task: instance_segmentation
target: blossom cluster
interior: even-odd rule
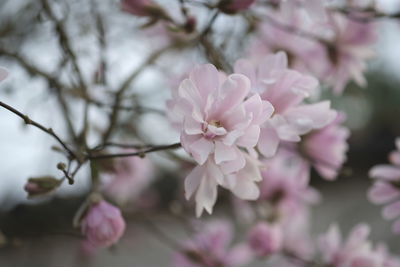
[[[245,238],[237,239],[231,221],[215,220],[189,222],[187,226],[195,228],[191,239],[172,244],[177,250],[173,257],[173,267],[196,267],[245,266],[254,260],[270,260],[273,266],[398,267],[400,262],[391,255],[384,244],[374,244],[369,239],[370,227],[362,223],[355,226],[346,237],[342,237],[338,224],[332,224],[326,232],[313,240],[310,220],[312,207],[321,201],[321,194],[311,183],[312,171],[328,182],[338,178],[346,161],[350,131],[344,124],[347,116],[325,97],[332,92],[339,98],[351,81],[361,87],[366,86],[367,61],[374,56],[373,44],[377,41],[376,26],[367,15],[383,16],[369,7],[364,10],[357,6],[358,1],[350,1],[356,13],[326,0],[263,0],[179,1],[181,14],[177,20],[161,1],[145,0],[122,0],[119,7],[126,15],[145,21],[141,28],[150,37],[158,36],[167,46],[145,60],[146,65],[133,73],[115,94],[115,102],[109,117],[110,129],[101,135],[101,144],[90,149],[85,136],[74,144],[61,140],[51,128],[34,125],[58,140],[67,154],[68,166],[63,163],[56,166],[65,175],[59,179],[49,176],[30,178],[24,188],[30,197],[45,196],[57,190],[67,178],[73,184],[72,163],[78,165],[76,172],[86,163],[90,163],[92,189],[76,215],[77,226],[86,238],[82,245],[88,253],[115,245],[122,237],[126,229],[123,213],[150,209],[163,196],[153,195],[150,187],[154,177],[154,165],[145,153],[181,147],[186,153],[186,158],[171,151],[171,158],[190,167],[179,191],[187,200],[194,199],[197,219],[205,212],[212,214],[222,189],[226,191],[233,211],[230,215]],[[180,71],[178,79],[165,70],[172,97],[167,101],[166,117],[179,134],[179,142],[172,146],[140,145],[127,145],[109,142],[108,135],[112,127],[125,126],[119,123],[118,112],[128,87],[147,65],[152,64],[165,51],[175,49],[184,60],[183,50],[192,48],[195,43],[202,47],[209,63],[192,66]],[[400,137],[396,141],[397,150],[389,155],[390,164],[378,165],[370,170],[369,176],[374,179],[368,195],[371,202],[384,205],[383,218],[394,221],[393,231],[400,234]],[[216,31],[218,45],[211,40],[213,25],[219,16],[237,16],[247,23],[246,41],[234,45],[236,54],[227,56],[222,50],[230,44],[219,45],[218,41],[224,39],[223,33]],[[214,12],[209,22],[202,25],[192,4]],[[186,207],[172,202],[170,209],[179,214]],[[34,124],[29,118],[7,106],[28,124]],[[76,95],[83,95],[89,108],[90,89]],[[135,140],[143,141],[135,124],[134,131]],[[68,43],[62,35],[63,51],[69,52]],[[7,76],[7,71],[0,67],[0,82]],[[78,79],[84,86],[85,80],[79,71]],[[81,135],[89,131],[98,132],[88,127]],[[120,150],[116,154],[110,147],[116,147]],[[100,106],[108,106],[100,102],[92,101]],[[86,109],[85,120],[91,115]],[[105,40],[99,40],[105,50]],[[57,30],[62,32],[62,27],[57,24]],[[28,63],[28,72],[34,72]],[[99,17],[98,27],[103,28]],[[100,73],[107,69],[102,65]],[[169,237],[160,237],[168,242]]]
[[[330,101],[319,101],[309,104],[305,100],[316,94],[318,89],[318,81],[313,77],[289,68],[286,54],[281,52],[267,56],[257,64],[244,59],[236,61],[234,73],[229,75],[219,71],[210,64],[197,66],[173,93],[173,99],[169,104],[172,110],[180,120],[182,129],[181,134],[181,142],[184,149],[191,155],[198,165],[187,177],[185,183],[185,192],[188,199],[195,193],[197,216],[201,215],[203,209],[211,213],[217,197],[217,185],[221,186],[231,191],[241,199],[254,200],[259,198],[260,192],[256,183],[262,181],[261,170],[266,166],[260,160],[257,150],[267,159],[280,156],[279,150],[285,150],[295,154],[302,162],[303,183],[307,185],[309,178],[309,168],[312,164],[326,179],[334,179],[344,160],[347,144],[348,131],[340,125],[342,118],[330,105]]]

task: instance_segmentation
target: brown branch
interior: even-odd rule
[[[135,78],[145,70],[148,66],[152,64],[164,53],[175,46],[175,44],[173,44],[156,51],[147,58],[140,66],[140,67],[133,71],[126,79],[121,85],[115,94],[114,102],[112,106],[112,110],[109,116],[109,125],[103,134],[102,138],[102,142],[105,143],[109,140],[117,124],[121,103],[125,92],[129,87]]]
[[[55,88],[55,92],[57,97],[57,100],[60,106],[62,113],[63,117],[67,124],[67,128],[73,140],[77,140],[73,124],[69,116],[69,108],[63,96],[62,91],[66,86],[57,79],[52,75],[28,62],[25,58],[18,54],[5,50],[0,47],[0,55],[4,55],[13,59],[23,68],[31,75],[36,75],[45,79],[48,83],[50,87]]]
[[[88,155],[87,158],[91,160],[102,159],[112,158],[123,157],[131,157],[136,156],[143,157],[148,153],[160,151],[173,149],[177,149],[181,147],[181,143],[175,143],[170,145],[166,145],[154,146],[144,150],[136,152],[126,153],[105,154],[92,155]]]
[[[18,116],[22,119],[23,119],[26,124],[35,126],[36,127],[46,133],[50,135],[55,139],[56,139],[61,146],[67,151],[71,158],[78,159],[76,155],[60,137],[56,134],[52,128],[48,128],[37,122],[32,120],[26,115],[22,113],[14,108],[0,101],[0,106],[10,111]]]
[[[77,57],[72,48],[69,37],[68,38],[67,32],[64,25],[61,20],[58,20],[51,8],[47,0],[41,0],[42,5],[44,10],[50,19],[54,23],[56,32],[58,36],[58,39],[60,46],[69,57],[70,57],[73,68],[78,78],[79,85],[84,92],[86,92],[86,87],[83,76],[78,63]]]

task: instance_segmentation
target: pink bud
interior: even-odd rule
[[[282,233],[281,228],[277,225],[272,225],[264,222],[260,222],[251,229],[248,236],[248,241],[249,245],[254,252],[258,257],[263,257],[268,256],[281,250],[282,246]]]
[[[103,200],[91,206],[87,214],[83,220],[81,225],[82,233],[86,236],[88,241],[95,247],[108,247],[116,243],[120,239],[123,234],[125,230],[125,222],[123,218],[119,209]]]
[[[219,3],[219,7],[221,11],[228,14],[232,14],[248,9],[251,5],[255,3],[255,0],[223,0]]]

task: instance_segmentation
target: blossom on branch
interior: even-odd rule
[[[197,67],[190,73],[189,77],[182,82],[170,106],[182,121],[181,142],[183,147],[194,159],[199,165],[189,174],[185,182],[186,197],[190,198],[196,190],[196,212],[199,217],[204,207],[210,214],[216,200],[217,192],[217,184],[230,189],[241,197],[248,199],[254,199],[258,198],[258,192],[251,183],[257,180],[257,175],[242,175],[249,172],[252,174],[257,167],[257,163],[251,156],[247,156],[241,149],[253,150],[259,139],[260,127],[272,114],[274,109],[270,103],[262,100],[258,93],[248,96],[251,87],[250,80],[242,74],[232,74],[228,76],[221,74],[213,65],[208,64]],[[238,189],[251,189],[253,193],[239,192]],[[236,187],[238,183],[247,187]]]
[[[400,234],[400,186],[399,188],[400,180],[400,138],[396,138],[396,144],[397,150],[393,152],[389,155],[389,159],[391,164],[386,164],[378,165],[372,168],[369,173],[369,176],[375,180],[373,185],[369,191],[368,195],[370,201],[376,204],[386,204],[386,206],[383,210],[383,217],[388,220],[392,220],[397,218],[393,225],[393,232]]]
[[[315,129],[319,129],[330,123],[336,116],[336,112],[330,108],[330,101],[323,101],[312,104],[304,104],[303,101],[315,93],[319,82],[312,76],[304,75],[297,71],[288,68],[288,60],[286,54],[281,51],[275,54],[269,55],[257,65],[245,60],[239,60],[235,65],[235,71],[246,75],[251,78],[253,91],[259,92],[262,99],[271,103],[275,109],[274,113],[271,120],[266,121],[261,129],[260,140],[258,144],[258,148],[263,155],[270,157],[274,155],[281,141],[298,142],[302,139],[299,137]]]
[[[246,266],[252,259],[252,254],[250,248],[244,243],[237,244],[231,248],[229,246],[233,238],[233,232],[232,225],[226,221],[210,221],[203,227],[201,232],[192,239],[183,244],[183,248],[182,251],[174,256],[172,266],[177,267],[201,267],[205,266],[209,267],[226,266]]]
[[[87,240],[95,247],[102,248],[108,247],[118,242],[122,236],[125,230],[125,222],[123,218],[120,210],[116,207],[103,200],[100,201],[92,205],[87,212],[86,216],[83,218],[81,226],[82,233],[86,236]]]
[[[326,234],[320,236],[319,241],[319,249],[322,255],[322,259],[324,263],[334,267],[351,266],[399,266],[394,259],[387,255],[386,251],[379,246],[374,248],[372,244],[368,239],[368,237],[370,230],[369,226],[365,224],[360,224],[354,227],[345,241],[343,241],[339,229],[337,225],[332,225]]]

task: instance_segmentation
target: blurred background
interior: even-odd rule
[[[80,171],[73,186],[64,184],[55,195],[44,199],[28,199],[23,188],[27,178],[44,175],[60,175],[56,166],[64,157],[50,148],[55,144],[51,138],[34,128],[26,125],[15,115],[0,109],[0,266],[138,266],[166,266],[173,251],[154,235],[154,229],[148,227],[148,220],[177,240],[186,238],[179,216],[170,215],[172,211],[183,209],[176,203],[175,196],[183,193],[181,186],[186,171],[178,171],[176,164],[162,153],[150,155],[150,159],[157,167],[151,187],[158,195],[154,211],[144,215],[134,213],[126,216],[128,224],[127,232],[118,245],[110,250],[103,250],[90,259],[82,254],[80,234],[71,227],[71,221],[89,189],[90,181],[87,166]],[[400,135],[400,21],[381,19],[378,26],[379,40],[375,46],[376,56],[370,63],[367,75],[368,86],[363,88],[350,84],[341,98],[324,91],[324,97],[331,99],[334,107],[347,113],[348,117],[346,124],[352,132],[349,142],[348,159],[339,178],[331,183],[318,178],[312,180],[312,185],[322,192],[323,200],[313,211],[313,231],[317,234],[326,230],[331,221],[338,221],[345,233],[359,221],[369,222],[373,230],[371,239],[386,241],[394,253],[400,253],[400,240],[390,232],[390,223],[382,220],[379,207],[370,204],[365,197],[370,183],[367,173],[373,165],[387,162],[387,154],[394,149],[394,138]],[[71,82],[70,67],[63,65],[63,53],[60,49],[52,23],[45,17],[38,1],[12,0],[0,0],[0,66],[8,68],[10,75],[0,86],[0,100],[15,107],[36,120],[60,133],[67,131],[57,99],[57,94],[48,81],[22,67],[14,55],[22,55],[29,63],[57,76],[66,83]],[[166,40],[157,29],[137,29],[147,21],[121,12],[118,1],[57,0],[51,2],[57,16],[63,18],[84,75],[90,81],[92,93],[106,103],[109,98],[107,90],[116,87],[153,52],[165,46]],[[166,100],[171,97],[169,88],[189,62],[197,63],[205,62],[202,51],[181,49],[161,57],[132,83],[132,95],[124,100],[124,105],[139,107],[122,113],[127,125],[116,134],[121,138],[132,132],[142,141],[159,144],[169,144],[179,141],[179,135],[170,124],[163,113]],[[233,25],[233,34],[242,34],[241,18],[222,15],[215,22],[216,31],[223,33],[225,25]],[[91,110],[90,119],[95,129],[104,127],[110,109],[105,105]],[[70,110],[74,123],[82,120],[83,105],[74,99],[78,97],[72,91],[67,94],[71,102]],[[96,83],[97,75],[103,58],[107,60],[106,83]],[[383,7],[392,12],[396,12],[400,2],[387,0],[381,3]],[[227,196],[217,206],[217,217],[227,213],[225,207],[229,201]],[[103,38],[98,33],[100,15],[105,31]],[[169,1],[168,7],[173,12],[178,9],[177,1]],[[205,11],[194,6],[199,18],[208,16]],[[240,57],[240,51],[233,52],[228,55],[233,59]],[[94,133],[89,142],[95,144],[97,140]],[[184,153],[178,150],[177,155],[184,157]],[[254,266],[264,266],[261,262]]]

